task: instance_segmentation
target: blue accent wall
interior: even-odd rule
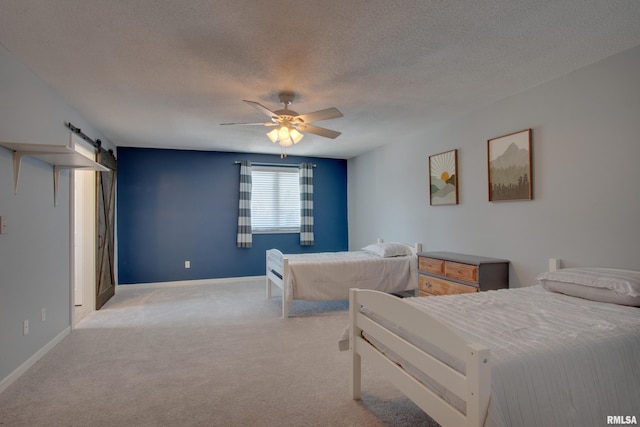
[[[348,251],[347,188],[347,161],[343,160],[290,156],[281,160],[279,156],[257,154],[118,147],[117,203],[118,284],[126,284],[265,275],[265,250],[276,247],[285,253]],[[299,245],[299,234],[254,234],[252,248],[236,248],[239,177],[239,166],[235,161],[245,159],[256,162],[296,164],[310,161],[318,166],[314,170],[314,202],[315,246],[303,247]],[[185,260],[191,261],[191,268],[184,269]]]

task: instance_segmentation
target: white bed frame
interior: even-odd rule
[[[277,285],[282,291],[282,317],[284,318],[288,317],[288,308],[285,301],[284,284],[288,280],[289,272],[288,258],[283,253],[277,249],[271,249],[266,251],[266,298],[270,300],[272,292],[271,283]]]
[[[361,388],[361,362],[362,358],[375,367],[378,373],[389,380],[402,392],[443,427],[483,426],[487,413],[491,387],[490,362],[490,350],[484,346],[468,341],[441,321],[391,295],[372,290],[350,289],[349,304],[349,349],[351,356],[350,390],[353,399],[360,399]],[[418,380],[362,337],[363,332],[389,348],[420,371],[463,400],[466,404],[466,414],[462,413],[430,388]],[[465,362],[465,376],[426,351],[422,350],[384,326],[391,324],[409,334],[418,337],[451,357]],[[377,322],[361,313],[361,307],[366,307],[376,313]],[[560,269],[560,259],[549,259],[549,271]]]
[[[486,417],[491,389],[489,348],[469,342],[443,323],[396,297],[379,291],[350,289],[350,308],[349,343],[351,358],[350,390],[353,399],[360,399],[361,387],[361,360],[365,359],[369,365],[374,367],[377,373],[385,377],[417,405],[443,427],[482,426]],[[449,391],[466,402],[466,414],[462,413],[380,351],[368,341],[362,338],[363,330],[367,337],[373,338],[388,348]],[[407,341],[386,327],[387,321],[433,345],[447,354],[465,362],[466,376],[444,363],[437,358]],[[363,306],[376,313],[375,322],[360,311]]]
[[[287,256],[277,249],[270,249],[266,251],[266,298],[270,300],[272,293],[272,284],[274,284],[282,290],[282,317],[287,318],[288,316],[289,308],[285,302],[285,288],[284,283],[288,282],[290,273],[289,268],[289,260]],[[414,255],[422,251],[422,243],[415,243],[412,247],[412,251]]]

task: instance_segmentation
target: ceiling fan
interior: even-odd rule
[[[257,102],[245,100],[243,101],[269,117],[271,121],[248,123],[223,123],[220,125],[259,125],[273,127],[277,127],[266,134],[273,143],[277,143],[283,147],[283,150],[287,147],[298,143],[304,136],[301,132],[305,132],[328,138],[334,139],[342,133],[310,124],[314,122],[342,117],[344,116],[337,108],[333,107],[305,114],[300,114],[288,108],[295,97],[295,94],[291,92],[280,92],[279,99],[284,105],[285,108],[273,111],[269,109]],[[281,157],[286,157],[284,150]]]

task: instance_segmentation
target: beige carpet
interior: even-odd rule
[[[0,395],[0,426],[436,426],[425,413],[364,364],[362,401],[352,401],[348,392],[349,352],[338,352],[337,342],[347,323],[348,302],[315,303],[295,301],[289,319],[280,319],[281,301],[279,294],[270,300],[265,299],[264,284],[261,280],[210,284],[120,286],[116,296],[101,310],[91,314],[75,330]]]

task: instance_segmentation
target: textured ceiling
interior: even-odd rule
[[[335,141],[310,134],[288,152],[293,155],[349,158],[384,144],[412,137],[433,126],[555,78],[619,52],[640,45],[640,1],[634,0],[501,0],[395,0],[250,1],[234,0],[0,0],[0,43],[86,117],[107,139],[119,146],[127,146],[277,153],[281,151],[264,136],[268,128],[256,126],[219,126],[224,122],[260,122],[266,118],[241,100],[254,100],[274,110],[280,108],[277,95],[282,89],[298,93],[291,107],[300,114],[336,106],[345,117],[316,123],[343,133]]]

